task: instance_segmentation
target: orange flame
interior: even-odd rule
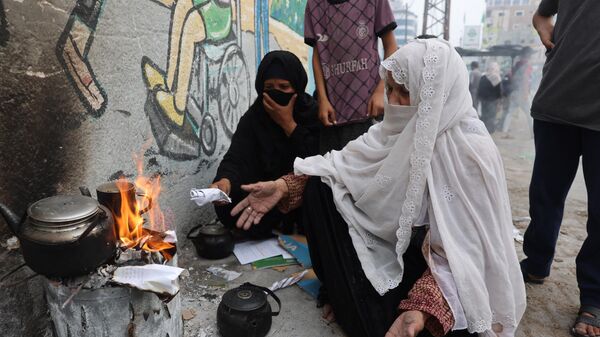
[[[115,215],[115,220],[118,230],[119,239],[124,247],[141,249],[150,252],[159,252],[169,261],[172,257],[170,250],[176,247],[172,244],[164,241],[162,235],[167,229],[165,222],[165,218],[160,208],[159,201],[161,188],[160,183],[160,176],[150,177],[143,176],[143,159],[139,156],[134,156],[136,160],[138,170],[138,174],[134,184],[136,192],[138,196],[143,193],[141,200],[132,200],[131,193],[131,185],[127,180],[122,177],[116,183],[121,195],[120,215]],[[147,227],[144,226],[144,217],[147,217]]]

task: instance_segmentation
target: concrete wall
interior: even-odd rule
[[[254,80],[257,61],[256,42],[255,26],[262,27],[268,19],[269,35],[260,39],[270,50],[287,49],[297,54],[308,67],[309,50],[303,43],[302,35],[305,0],[238,0],[229,5],[227,0],[194,1],[199,9],[190,9],[193,0],[0,0],[0,173],[0,200],[22,214],[29,203],[54,194],[78,193],[77,187],[85,184],[91,188],[120,176],[133,177],[137,173],[133,155],[142,157],[145,173],[161,175],[163,190],[161,206],[171,226],[177,229],[182,240],[187,229],[198,222],[213,219],[212,208],[200,209],[189,201],[189,188],[206,186],[213,177],[219,161],[226,150],[238,119],[255,97]],[[39,335],[32,326],[44,311],[37,301],[35,281],[10,290],[9,300],[0,301],[0,314],[15,318],[1,320],[3,335]],[[9,253],[2,249],[2,274],[19,261],[15,252]],[[4,222],[0,219],[0,234],[3,241],[10,235]],[[175,51],[177,45],[181,45],[179,56]],[[270,6],[269,16],[254,15],[264,14]]]

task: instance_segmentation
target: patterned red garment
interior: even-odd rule
[[[302,205],[303,198],[303,194],[307,180],[310,177],[303,175],[298,176],[293,174],[289,174],[282,177],[286,184],[288,188],[288,197],[280,201],[280,202],[277,206],[280,211],[284,214],[296,209]]]
[[[451,329],[454,325],[455,321],[451,310],[436,282],[434,277],[428,268],[421,278],[415,283],[408,296],[408,299],[401,301],[399,308],[402,312],[414,310],[422,311],[431,315],[425,323],[425,327],[433,336],[438,337],[445,336]]]

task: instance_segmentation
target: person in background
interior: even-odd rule
[[[501,87],[502,89],[502,96],[501,100],[502,112],[501,116],[496,126],[496,130],[500,130],[506,138],[510,127],[512,108],[511,103],[511,95],[513,90],[511,74],[510,69],[506,69],[506,71],[502,79]]]
[[[531,222],[524,235],[524,252],[527,257],[521,263],[524,279],[533,284],[541,284],[550,272],[563,215],[566,197],[578,170],[581,158],[588,197],[587,235],[576,259],[576,272],[580,297],[580,309],[571,332],[577,337],[590,336],[600,336],[600,100],[598,85],[600,77],[600,1],[589,0],[575,1],[542,0],[533,18],[533,24],[547,50],[547,57],[541,82],[531,106],[536,154],[529,193]],[[555,25],[552,17],[558,14]]]
[[[512,72],[512,83],[514,88],[511,99],[512,106],[512,110],[519,110],[523,112],[528,123],[528,129],[531,137],[533,137],[533,120],[530,116],[530,94],[532,78],[532,67],[530,63],[531,48],[525,47],[518,61],[514,66]]]
[[[377,45],[379,37],[382,41],[386,58],[398,48],[392,31],[397,27],[388,0],[308,0],[305,11],[304,38],[306,43],[313,48],[313,67],[319,111],[319,118],[325,127],[320,134],[320,153],[335,149],[339,150],[349,142],[366,132],[373,123],[371,119],[380,116],[383,112],[383,83],[378,76],[378,68],[380,61]]]
[[[307,75],[301,62],[294,54],[286,51],[274,51],[267,54],[262,61],[257,72],[256,83],[257,99],[246,113],[240,119],[228,150],[220,164],[211,187],[220,189],[231,197],[233,204],[215,204],[215,210],[220,221],[229,228],[234,228],[237,217],[231,217],[230,212],[234,205],[248,195],[239,186],[259,180],[274,179],[291,171],[294,158],[315,155],[318,151],[318,131],[321,127],[317,117],[317,105],[312,97],[304,92],[307,84]],[[257,238],[270,236],[272,229],[289,230],[297,220],[297,212],[285,215],[275,209],[265,216],[262,221],[249,232],[250,236]]]
[[[476,60],[471,63],[471,70],[469,74],[469,91],[471,95],[473,102],[473,106],[479,114],[479,101],[478,92],[480,80],[482,75],[479,69],[479,64]]]
[[[478,96],[481,103],[481,118],[490,134],[494,133],[496,126],[496,118],[498,110],[498,103],[502,93],[501,84],[502,80],[498,63],[492,62],[488,64],[487,70],[483,75],[480,80],[478,91]]]

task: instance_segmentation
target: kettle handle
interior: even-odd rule
[[[281,301],[275,293],[271,290],[265,287],[258,286],[248,282],[246,282],[240,287],[251,287],[259,289],[265,292],[269,295],[276,301],[278,305],[278,309],[277,312],[272,312],[269,314],[266,315],[277,316],[280,314],[281,308]]]
[[[186,236],[189,239],[193,239],[198,237],[198,235],[193,236],[193,233],[200,229],[202,227],[208,225],[216,224],[218,222],[217,219],[213,220],[213,221],[206,224],[200,223],[202,224],[197,225],[190,229]],[[249,283],[247,283],[253,286],[255,286]]]
[[[85,196],[92,197],[88,187],[84,186],[80,186],[79,189],[82,195]]]
[[[199,237],[191,235],[203,226],[205,225],[201,224],[196,226],[195,226],[189,230],[189,231],[186,236],[189,239],[193,239]]]

